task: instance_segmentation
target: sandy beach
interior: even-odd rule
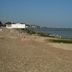
[[[72,72],[72,44],[55,43],[52,43],[48,41],[45,40],[49,38],[46,38],[34,35],[29,35],[26,33],[19,33],[18,31],[12,30],[3,29],[3,31],[0,31],[0,72]]]

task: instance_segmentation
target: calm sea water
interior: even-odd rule
[[[37,31],[47,33],[51,35],[58,35],[63,37],[61,38],[71,38],[72,40],[72,28],[42,28],[40,29],[35,30]]]

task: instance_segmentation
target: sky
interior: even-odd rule
[[[32,24],[43,26],[50,27],[57,27],[62,28],[60,27],[67,28],[72,28],[72,0],[0,0],[0,20],[3,22],[11,21],[12,22],[23,22],[27,23]]]

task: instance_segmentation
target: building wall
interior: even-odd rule
[[[6,28],[25,28],[26,27],[25,24],[15,23],[17,24],[6,25]]]

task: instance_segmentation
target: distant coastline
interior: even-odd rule
[[[72,39],[72,28],[51,28],[43,27],[39,29],[34,29],[34,31],[40,32],[47,33],[52,36],[61,36],[62,38],[71,39]]]

